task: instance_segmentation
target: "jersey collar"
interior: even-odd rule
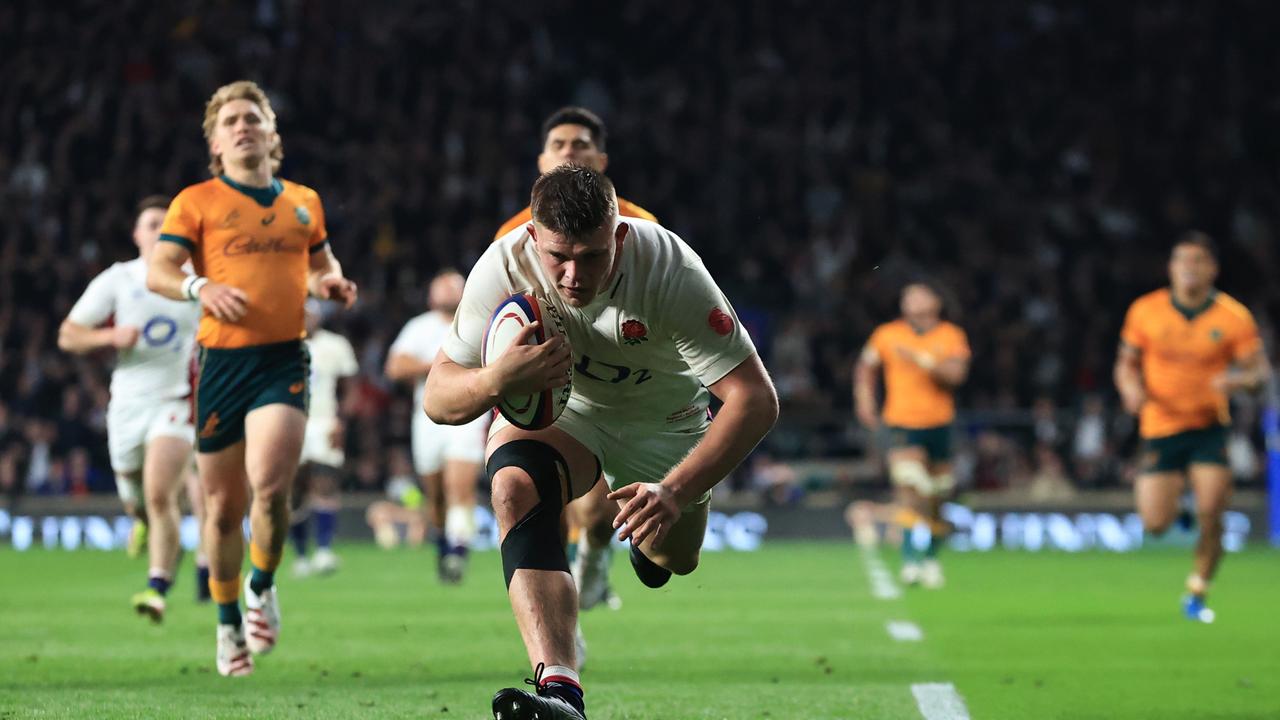
[[[1197,307],[1191,308],[1185,306],[1179,303],[1170,289],[1170,302],[1177,311],[1185,317],[1187,321],[1191,321],[1208,309],[1213,305],[1219,292],[1215,289],[1210,291],[1204,302]]]
[[[279,178],[273,178],[268,186],[263,188],[247,186],[239,183],[222,174],[218,178],[233,189],[238,191],[247,196],[264,208],[268,208],[272,206],[275,200],[283,191],[283,186]]]

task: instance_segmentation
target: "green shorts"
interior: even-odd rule
[[[244,439],[244,420],[249,411],[271,404],[287,404],[307,412],[309,397],[309,353],[301,340],[239,348],[200,348],[196,403],[197,451],[206,453],[217,452]]]
[[[1192,464],[1207,464],[1227,466],[1227,428],[1219,424],[1205,428],[1186,431],[1167,436],[1144,440],[1139,466],[1141,474],[1184,471]]]
[[[920,447],[924,449],[930,462],[946,462],[951,459],[952,449],[952,428],[950,424],[925,428],[908,428],[897,426],[888,426],[889,448],[894,449],[899,449],[911,447]]]

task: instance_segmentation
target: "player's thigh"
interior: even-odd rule
[[[701,548],[705,538],[710,502],[706,499],[685,508],[676,524],[672,527],[660,545],[655,545],[652,537],[646,539],[641,545],[641,550],[648,557],[661,566],[679,575],[689,574],[698,566]]]
[[[571,518],[579,527],[588,528],[604,525],[610,526],[619,509],[619,504],[608,499],[609,488],[607,483],[600,479],[592,487],[589,491],[570,505],[570,512]]]
[[[304,411],[292,405],[275,403],[255,408],[248,412],[245,419],[245,465],[249,481],[255,492],[282,492],[288,488],[296,474],[305,432],[306,418]]]
[[[561,506],[586,492],[598,476],[600,467],[599,461],[588,445],[558,425],[565,418],[563,414],[556,425],[538,430],[524,430],[503,422],[496,424],[489,438],[486,449],[486,463],[496,450],[506,444],[518,440],[534,440],[545,444],[557,452],[565,462],[570,487],[562,488],[562,496],[558,500]]]
[[[1180,471],[1145,472],[1135,480],[1135,496],[1137,510],[1145,526],[1150,530],[1161,531],[1167,528],[1176,518],[1178,511],[1178,503],[1185,484],[1184,474]]]
[[[144,485],[149,500],[158,496],[173,500],[182,486],[192,451],[192,445],[189,439],[170,435],[157,435],[148,441],[144,469]]]
[[[1187,473],[1195,498],[1197,513],[1202,518],[1219,516],[1226,510],[1233,492],[1233,478],[1229,466],[1216,463],[1194,463],[1188,469]]]

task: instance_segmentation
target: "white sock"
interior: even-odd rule
[[[469,547],[475,534],[475,514],[473,506],[452,506],[446,512],[445,531],[446,539],[451,546],[458,547]]]
[[[571,668],[557,665],[545,667],[541,678],[542,682],[565,682],[576,686],[581,689],[580,677],[577,671]]]

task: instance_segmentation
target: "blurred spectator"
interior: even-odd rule
[[[974,347],[974,368],[958,404],[975,413],[1020,413],[1015,444],[978,434],[977,486],[1007,486],[1029,467],[1035,438],[1053,427],[1052,444],[1089,483],[1115,481],[1109,454],[1127,449],[1104,405],[1072,427],[1062,412],[1087,394],[1109,395],[1112,353],[1125,306],[1163,281],[1167,242],[1187,226],[1203,227],[1222,243],[1223,288],[1255,310],[1269,339],[1280,308],[1280,284],[1271,281],[1280,245],[1280,150],[1274,69],[1280,62],[1267,4],[1194,3],[1141,5],[1068,1],[901,3],[879,0],[825,8],[811,2],[673,5],[659,0],[633,0],[620,9],[577,0],[554,3],[345,3],[338,0],[237,4],[120,2],[82,5],[16,0],[0,4],[0,281],[0,397],[25,435],[20,451],[0,447],[0,475],[45,488],[53,463],[90,443],[90,464],[106,468],[101,426],[106,367],[56,352],[54,327],[89,279],[112,261],[132,256],[129,209],[145,194],[174,191],[206,176],[206,148],[199,129],[203,104],[219,83],[254,78],[272,94],[286,142],[283,175],[316,188],[324,199],[331,240],[362,289],[362,304],[335,323],[375,369],[394,331],[422,306],[425,282],[442,266],[471,267],[501,220],[527,203],[540,121],[561,104],[589,103],[610,123],[610,172],[619,186],[693,244],[756,333],[784,400],[783,425],[770,441],[776,457],[856,454],[860,436],[829,427],[849,422],[850,368],[873,325],[894,315],[898,287],[917,273],[930,273],[954,294],[953,309]],[[349,485],[380,490],[387,447],[403,440],[404,394],[367,375],[350,403]],[[660,48],[681,47],[679,61]]]

